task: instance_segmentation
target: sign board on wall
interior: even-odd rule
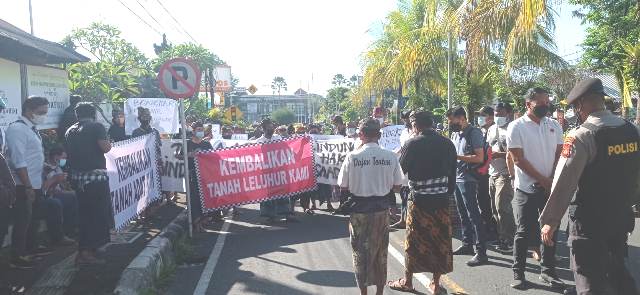
[[[21,92],[20,69],[19,64],[5,59],[0,59],[0,99],[2,99],[6,105],[6,109],[0,112],[0,128],[5,129],[12,122],[18,119],[18,118],[21,113]]]
[[[68,73],[64,70],[48,67],[35,66],[27,65],[27,90],[29,96],[41,96],[47,98],[49,102],[49,109],[45,123],[37,126],[40,129],[46,129],[57,128],[65,109],[70,105],[69,98],[70,94],[69,90]]]

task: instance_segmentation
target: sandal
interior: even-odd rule
[[[443,294],[447,294],[447,290],[439,284],[437,288],[434,287],[432,290],[432,286],[436,286],[435,285],[433,282],[429,284],[428,289],[432,294],[436,295]]]
[[[305,213],[309,215],[314,215],[315,213],[312,209],[308,209],[304,211],[306,212]]]
[[[406,285],[406,280],[405,278],[401,278],[394,281],[389,281],[387,282],[387,286],[393,290],[401,291],[402,292],[409,292],[414,293],[417,291],[412,287],[410,287]]]

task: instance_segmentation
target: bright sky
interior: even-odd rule
[[[190,35],[231,65],[234,76],[240,79],[240,86],[256,85],[260,93],[271,94],[270,84],[274,76],[283,76],[289,84],[288,92],[292,93],[299,88],[325,95],[334,74],[341,73],[348,77],[361,73],[360,57],[374,39],[369,29],[379,28],[387,13],[396,7],[396,1],[390,0],[236,0],[230,1],[158,0],[31,0],[33,8],[34,30],[36,36],[53,41],[59,41],[74,28],[88,26],[91,22],[100,21],[117,26],[123,31],[123,36],[150,57],[155,57],[152,44],[161,42],[161,35],[150,28],[124,6],[129,8],[156,30],[166,33],[170,42],[179,43],[191,41],[159,4],[164,5]],[[576,9],[566,5],[557,9],[560,15],[557,21],[558,52],[570,60],[578,57],[579,44],[585,36],[579,20],[571,17],[571,11]],[[28,0],[11,0],[1,6],[0,17],[28,32],[29,28]]]

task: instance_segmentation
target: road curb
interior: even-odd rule
[[[183,236],[188,229],[188,219],[186,211],[183,211],[156,237],[148,243],[146,247],[138,254],[122,273],[121,277],[113,293],[117,295],[136,295],[147,289],[152,288],[155,281],[159,276],[163,267],[173,264],[175,260],[175,254],[173,250],[174,243]]]

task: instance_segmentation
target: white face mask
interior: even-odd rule
[[[481,116],[477,118],[477,122],[480,127],[481,127],[485,126],[486,122],[486,117]]]
[[[31,120],[34,125],[41,125],[45,123],[47,117],[45,113],[45,115],[40,115],[34,114],[33,118]]]
[[[495,117],[495,120],[497,125],[502,127],[503,126],[507,124],[508,122],[507,123],[507,118],[505,117]]]
[[[378,118],[376,119],[380,122],[381,126],[384,125],[384,118]]]
[[[346,134],[347,132],[347,136],[353,136],[355,135],[357,131],[356,128],[348,128]]]

